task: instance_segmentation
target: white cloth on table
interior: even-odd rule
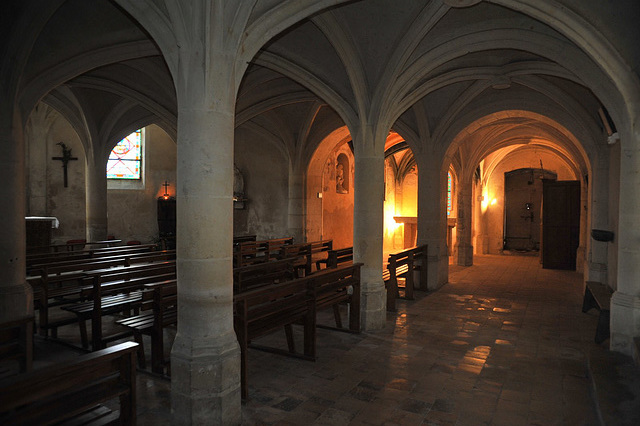
[[[26,220],[50,220],[51,222],[51,227],[57,229],[59,226],[59,220],[55,217],[50,217],[32,216],[28,216],[30,217],[25,217]]]

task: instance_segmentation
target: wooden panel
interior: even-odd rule
[[[544,181],[543,194],[543,243],[542,256],[543,268],[575,270],[576,266],[576,253],[579,243],[580,215],[580,181]]]

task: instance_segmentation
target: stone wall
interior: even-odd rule
[[[85,238],[86,213],[85,179],[86,173],[86,156],[80,138],[67,120],[54,110],[41,103],[29,119],[26,135],[27,151],[27,215],[56,216],[61,224],[52,234],[52,243],[62,243],[68,240]],[[144,179],[139,185],[122,185],[110,182],[107,195],[108,213],[108,234],[124,241],[137,240],[147,243],[158,240],[158,232],[156,211],[157,207],[156,200],[165,191],[161,184],[166,180],[170,183],[169,194],[175,197],[176,167],[176,144],[160,127],[152,125],[145,128]],[[78,159],[68,162],[68,187],[64,187],[62,163],[50,158],[63,155],[59,142],[63,142]]]
[[[253,132],[242,128],[236,129],[235,140],[235,164],[243,176],[245,196],[248,200],[243,209],[234,209],[234,235],[256,234],[258,239],[280,238],[288,236],[288,195],[289,163],[287,157],[271,143]]]
[[[325,163],[322,180],[322,216],[323,224],[322,239],[332,239],[334,249],[352,246],[353,240],[354,176],[354,157],[347,143],[335,148],[329,155]],[[338,184],[342,178],[344,182]]]

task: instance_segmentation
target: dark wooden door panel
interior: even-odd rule
[[[576,253],[579,243],[580,215],[580,181],[544,181],[543,188],[543,231],[542,256],[543,268],[552,269],[561,269],[576,270]]]

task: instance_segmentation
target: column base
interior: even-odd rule
[[[470,244],[456,244],[457,260],[457,264],[460,266],[473,266],[473,246]]]
[[[634,338],[640,336],[640,296],[634,296],[616,291],[613,295],[611,301],[611,319],[610,326],[611,332],[610,349],[616,351],[632,356],[633,352]]]
[[[585,246],[581,245],[577,248],[576,255],[576,271],[580,272],[584,271],[586,262],[586,255]]]
[[[371,282],[361,282],[361,327],[363,331],[379,330],[385,327],[386,319],[386,290],[381,277],[379,281]]]
[[[214,336],[208,339],[192,339],[178,332],[171,353],[171,401],[172,425],[193,425],[214,424],[237,425],[241,424],[240,352],[235,333],[231,336]]]
[[[25,282],[24,284],[17,284],[4,286],[0,286],[0,322],[6,322],[34,315],[33,298],[33,293],[30,285]]]
[[[431,249],[428,258],[428,266],[427,279],[428,291],[434,291],[441,287],[448,282],[449,260],[446,245],[440,253],[431,254]]]

